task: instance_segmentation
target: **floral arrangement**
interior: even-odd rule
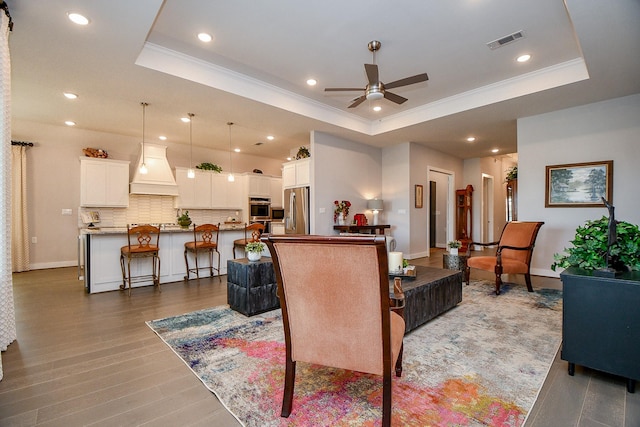
[[[336,200],[337,201],[334,201],[335,208],[334,209],[334,222],[337,221],[339,215],[341,215],[345,217],[349,214],[349,208],[351,207],[351,203],[347,200],[340,201],[340,202]]]
[[[250,242],[245,246],[245,250],[248,252],[255,252],[260,253],[264,250],[265,246],[263,242],[258,241],[256,242]]]
[[[449,241],[447,244],[449,248],[461,248],[462,244],[463,243],[459,240],[452,240],[454,241]]]

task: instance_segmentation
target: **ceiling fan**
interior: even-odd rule
[[[384,85],[379,79],[378,67],[375,63],[375,52],[379,50],[381,46],[381,42],[375,40],[368,43],[368,49],[373,53],[373,64],[364,64],[365,70],[368,80],[368,84],[364,89],[360,88],[325,88],[325,92],[344,91],[360,91],[364,90],[364,95],[356,98],[348,108],[352,108],[356,107],[366,100],[378,100],[384,98],[401,105],[408,99],[386,90],[422,82],[428,80],[428,75],[424,73],[401,79]]]

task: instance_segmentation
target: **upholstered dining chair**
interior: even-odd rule
[[[122,291],[128,288],[129,297],[131,294],[131,289],[132,281],[142,281],[151,279],[154,285],[160,290],[160,267],[159,246],[160,228],[152,225],[145,224],[131,227],[127,224],[127,233],[128,245],[121,247],[120,260],[123,278],[123,284],[119,286]],[[131,276],[131,259],[141,259],[143,258],[150,258],[152,262],[152,271],[151,275],[142,275],[134,277]]]
[[[495,282],[495,293],[499,296],[502,283],[501,274],[524,274],[526,285],[529,292],[533,292],[530,275],[530,265],[535,242],[539,231],[544,222],[511,221],[507,223],[504,227],[499,241],[488,243],[470,242],[469,247],[478,246],[497,246],[496,256],[476,256],[468,258],[466,276],[468,285],[470,269],[474,268],[494,272],[496,277]]]
[[[281,417],[288,417],[292,411],[296,366],[297,362],[321,365],[383,376],[382,426],[390,426],[392,403],[391,383],[393,366],[397,377],[402,373],[402,348],[405,323],[400,311],[404,301],[391,300],[386,246],[384,236],[350,236],[270,235],[262,238],[271,251],[282,311],[286,349],[285,381]]]
[[[247,243],[255,241],[259,241],[261,236],[264,231],[265,227],[262,223],[254,223],[247,225],[245,222],[244,233],[244,239],[237,239],[234,241],[233,252],[234,260],[236,257],[236,248],[240,248],[243,252]]]
[[[218,249],[219,224],[202,224],[197,227],[194,223],[193,228],[193,241],[184,242],[184,256],[186,267],[186,273],[185,280],[189,280],[190,273],[194,273],[199,280],[199,273],[200,269],[208,267],[200,267],[198,263],[198,255],[202,253],[207,253],[209,260],[209,264],[210,278],[214,275],[213,271],[215,270],[221,283],[220,270],[220,253]],[[189,254],[193,254],[195,268],[189,268]],[[215,253],[217,260],[217,267],[213,267],[213,259]]]

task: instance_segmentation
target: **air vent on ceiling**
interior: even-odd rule
[[[503,37],[488,43],[487,44],[488,47],[493,50],[518,40],[524,37],[523,31],[519,31]]]
[[[256,142],[254,145],[258,146],[263,145],[263,142]]]

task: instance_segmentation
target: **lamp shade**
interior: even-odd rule
[[[367,208],[370,210],[375,210],[379,211],[383,210],[383,200],[379,199],[373,199],[367,201]]]

